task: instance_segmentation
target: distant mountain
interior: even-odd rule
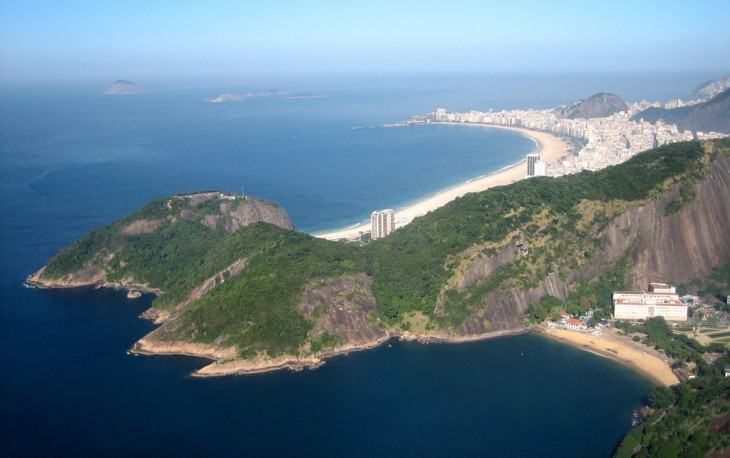
[[[674,109],[652,108],[642,111],[633,116],[632,120],[636,121],[641,119],[653,123],[661,119],[666,123],[678,125],[679,130],[709,132],[730,133],[730,89],[727,89],[706,102],[696,105],[682,107]]]
[[[118,80],[103,92],[103,95],[121,95],[140,94],[146,92],[142,87],[135,83],[129,81],[123,80]]]
[[[598,93],[584,100],[577,102],[572,105],[561,110],[561,117],[569,119],[583,118],[585,119],[606,117],[618,112],[624,111],[628,111],[628,107],[624,101],[618,96],[610,93]]]
[[[692,97],[703,99],[709,99],[716,96],[730,87],[730,76],[725,76],[727,77],[720,78],[706,82],[697,87],[692,93]]]

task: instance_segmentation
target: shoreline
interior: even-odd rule
[[[550,329],[542,328],[539,335],[612,360],[644,376],[657,385],[670,386],[680,383],[679,379],[673,372],[668,362],[631,346],[614,336],[612,331],[605,332],[597,337],[591,333],[554,328]]]
[[[441,207],[461,196],[473,192],[480,192],[498,186],[507,185],[525,178],[526,172],[524,165],[527,159],[523,159],[517,162],[490,173],[481,175],[470,179],[462,183],[436,192],[428,197],[396,210],[395,214],[396,224],[400,221],[410,222],[415,218]],[[541,159],[550,164],[556,163],[564,156],[568,154],[568,145],[562,138],[543,132],[508,126],[497,126],[478,124],[448,123],[433,123],[437,124],[456,125],[478,128],[499,129],[513,131],[529,138],[537,144],[536,148],[530,152],[535,152],[541,154]],[[330,231],[321,231],[310,234],[316,237],[331,240],[350,239],[359,237],[363,233],[370,232],[370,221],[364,221],[347,227]]]
[[[259,357],[247,360],[237,358],[235,348],[183,342],[156,342],[141,338],[128,352],[132,354],[155,356],[169,356],[174,355],[204,358],[212,361],[193,372],[190,376],[198,378],[259,374],[287,369],[294,372],[318,369],[331,359],[355,352],[377,348],[395,339],[405,342],[417,342],[421,344],[459,344],[535,332],[540,336],[612,360],[645,377],[658,386],[670,386],[680,383],[679,379],[672,371],[669,363],[658,357],[642,351],[621,341],[610,332],[598,336],[588,333],[554,328],[550,329],[530,327],[493,331],[481,335],[455,336],[432,334],[421,335],[395,329],[391,330],[378,339],[363,343],[346,345],[313,355],[299,356]]]
[[[169,356],[174,355],[196,357],[212,360],[212,362],[194,371],[191,376],[200,378],[267,373],[287,369],[294,372],[317,369],[333,358],[347,355],[352,352],[363,351],[379,347],[395,339],[406,342],[417,342],[423,344],[457,344],[517,335],[533,332],[534,328],[521,328],[501,330],[478,335],[464,336],[453,336],[433,334],[420,335],[396,329],[390,330],[383,336],[375,340],[357,344],[349,344],[316,354],[303,356],[258,357],[246,360],[237,358],[235,347],[217,347],[216,345],[192,343],[176,341],[154,341],[144,338],[135,343],[128,352],[132,354],[151,356]]]

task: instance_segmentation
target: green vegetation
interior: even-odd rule
[[[331,349],[338,345],[343,343],[342,339],[338,336],[326,332],[323,333],[316,339],[311,343],[311,351],[314,353],[318,353],[324,350]]]
[[[689,285],[685,284],[679,286],[678,290],[685,294],[692,293],[702,297],[703,301],[708,304],[715,304],[715,308],[730,312],[730,305],[727,304],[727,299],[730,294],[730,262],[714,269],[706,280],[695,279]]]
[[[361,247],[326,241],[264,223],[252,224],[230,235],[222,230],[220,201],[201,199],[193,202],[182,196],[158,200],[118,222],[95,231],[60,252],[50,261],[44,275],[52,279],[96,267],[103,269],[109,280],[129,279],[164,291],[153,304],[162,309],[177,305],[206,280],[225,271],[241,259],[247,266],[237,275],[224,274],[225,281],[185,308],[168,329],[170,338],[236,345],[242,356],[296,354],[309,342],[312,349],[327,349],[336,343],[328,337],[311,338],[312,322],[299,311],[306,285],[366,272],[372,280],[372,288],[382,320],[393,327],[401,324],[406,316],[423,316],[426,326],[455,329],[484,308],[495,298],[535,288],[552,273],[573,285],[564,306],[573,313],[593,308],[599,313],[610,313],[610,291],[622,288],[633,246],[616,258],[602,255],[601,234],[613,218],[632,206],[652,200],[694,176],[711,157],[698,142],[668,145],[642,154],[619,166],[557,179],[535,178],[481,193],[470,194],[424,216],[389,236]],[[509,252],[523,239],[530,244],[510,261],[497,265],[492,274],[458,290],[456,282],[467,267],[481,258]],[[556,301],[548,298],[530,308],[533,317],[555,312]],[[154,223],[145,230],[121,231],[142,220]],[[715,142],[716,150],[730,147],[730,141]]]
[[[640,424],[631,430],[624,438],[614,456],[621,457],[682,457],[725,456],[730,446],[730,378],[724,377],[723,366],[730,363],[730,359],[727,355],[717,360],[704,376],[667,388],[662,386],[654,389],[647,395],[647,401],[652,413]]]
[[[666,184],[696,170],[704,152],[699,142],[668,145],[645,153],[621,165],[593,173],[586,172],[573,176],[554,179],[537,179],[525,180],[487,192],[467,195],[383,239],[371,243],[367,254],[370,273],[374,279],[374,292],[381,311],[388,320],[397,321],[405,312],[416,311],[432,315],[440,294],[458,267],[460,253],[475,246],[485,246],[485,254],[490,255],[508,244],[521,231],[531,243],[541,247],[502,266],[493,274],[462,292],[443,294],[443,304],[448,316],[442,324],[456,327],[470,314],[484,307],[492,293],[514,289],[523,290],[534,288],[553,271],[569,272],[593,260],[600,247],[600,231],[629,204],[612,206],[612,202],[640,202],[664,192]],[[606,274],[585,280],[571,300],[578,303],[594,300],[604,307],[610,307],[610,291],[621,285],[627,269],[626,256],[600,267]]]
[[[255,223],[240,230],[231,236],[221,248],[214,251],[206,260],[210,262],[221,256],[243,255],[249,262],[241,274],[231,278],[185,310],[175,322],[175,332],[191,340],[209,343],[222,338],[224,344],[237,346],[242,356],[251,356],[263,352],[272,356],[282,354],[295,354],[304,342],[312,326],[297,309],[305,286],[311,279],[325,279],[357,274],[364,267],[356,255],[356,247],[313,238],[305,234],[282,229],[263,223]],[[330,338],[313,342],[313,347],[325,348],[332,343]]]
[[[646,320],[640,328],[625,322],[616,322],[617,326],[631,333],[645,333],[645,338],[633,338],[662,351],[675,360],[677,366],[692,365],[697,371],[697,378],[668,388],[663,386],[656,387],[647,395],[646,403],[649,408],[647,418],[626,435],[616,453],[620,457],[655,457],[705,456],[707,452],[713,451],[719,455],[730,446],[730,378],[724,378],[724,367],[730,360],[724,345],[715,343],[705,346],[685,335],[673,332],[662,317]],[[709,353],[723,354],[710,366],[702,356]]]
[[[611,292],[623,288],[638,241],[631,228],[618,228],[617,234],[624,237],[623,252],[608,253],[602,243],[604,232],[614,218],[632,207],[658,200],[670,190],[680,196],[665,207],[665,215],[675,214],[694,199],[695,186],[718,154],[728,155],[730,139],[703,145],[697,142],[669,145],[642,154],[619,166],[555,179],[537,178],[463,197],[420,218],[388,237],[359,246],[327,241],[259,221],[227,234],[225,208],[244,205],[245,200],[179,196],[158,200],[112,224],[96,230],[61,251],[48,262],[43,277],[55,279],[104,271],[109,281],[143,284],[163,291],[152,305],[170,311],[210,278],[215,286],[179,311],[179,315],[161,328],[159,338],[235,346],[241,357],[317,354],[347,342],[332,329],[320,326],[332,304],[323,300],[303,314],[308,288],[325,287],[333,281],[368,274],[380,316],[368,315],[371,322],[418,332],[440,328],[459,332],[459,327],[500,298],[536,288],[552,274],[570,286],[566,299],[545,295],[529,307],[525,318],[540,321],[563,310],[575,315],[593,309],[595,318],[607,317],[611,311]],[[664,320],[657,317],[638,326],[618,321],[617,326],[644,343],[665,352],[681,366],[696,368],[700,378],[669,388],[656,388],[646,397],[651,410],[648,419],[628,433],[616,456],[701,456],[710,451],[718,456],[730,447],[730,381],[719,372],[729,363],[723,336],[707,348],[686,335],[674,333]],[[730,292],[730,263],[715,270],[707,280],[697,280],[680,288],[720,300]],[[348,290],[336,298],[356,303],[370,294],[363,282],[356,290]],[[459,284],[465,273],[477,264],[491,274],[474,276],[470,284]],[[725,353],[713,366],[704,361],[707,352]],[[492,326],[482,316],[481,326]],[[508,260],[490,263],[497,257]]]
[[[708,368],[707,364],[701,354],[708,352],[725,351],[724,345],[713,344],[709,346],[704,346],[697,341],[685,335],[673,333],[671,329],[667,324],[663,317],[657,317],[644,321],[643,330],[647,337],[642,341],[646,345],[661,350],[676,361],[679,365],[683,365],[687,363],[694,363],[701,374],[706,372]]]
[[[630,268],[630,255],[633,250],[633,244],[616,263],[611,266],[602,267],[593,279],[579,279],[565,301],[552,296],[543,296],[538,303],[532,303],[526,312],[527,321],[535,324],[543,321],[549,316],[557,319],[559,311],[566,311],[569,315],[577,316],[593,310],[592,325],[600,323],[601,319],[610,318],[612,311],[612,291],[625,290],[625,278]]]

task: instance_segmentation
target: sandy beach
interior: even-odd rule
[[[595,336],[590,333],[554,328],[545,330],[543,335],[574,346],[578,348],[608,357],[644,375],[659,385],[670,386],[681,382],[672,371],[669,363],[653,355],[644,352],[624,342],[608,331],[599,336]]]
[[[432,196],[407,207],[396,210],[395,216],[397,225],[412,221],[416,217],[421,216],[446,204],[468,193],[475,192],[480,192],[496,186],[506,185],[525,178],[526,172],[525,160],[522,161],[486,176],[478,177],[461,184],[439,192]],[[469,124],[458,124],[466,127],[481,128],[494,128],[515,131],[531,138],[539,144],[535,152],[539,152],[541,159],[550,164],[558,162],[560,158],[568,154],[568,144],[562,139],[547,133],[518,128]],[[317,237],[332,240],[346,239],[359,237],[363,233],[370,231],[370,222],[365,222],[356,226],[324,233],[312,234]]]

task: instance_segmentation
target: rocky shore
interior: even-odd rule
[[[419,342],[424,344],[435,343],[460,343],[532,332],[533,328],[521,328],[496,331],[479,335],[465,336],[449,335],[444,333],[432,334],[418,334],[397,329],[388,330],[384,335],[371,341],[341,345],[329,350],[312,355],[288,355],[273,357],[261,355],[248,359],[239,358],[235,347],[222,347],[217,345],[142,338],[132,348],[129,353],[145,355],[180,355],[207,358],[214,361],[191,374],[197,377],[206,377],[253,374],[287,369],[293,371],[318,368],[325,364],[327,360],[354,352],[376,348],[394,339]]]

